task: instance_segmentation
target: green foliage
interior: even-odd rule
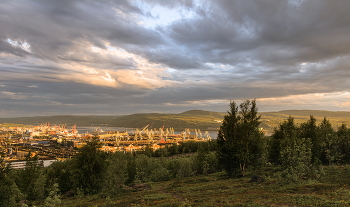
[[[216,153],[205,151],[199,151],[192,159],[193,167],[192,167],[196,175],[197,174],[205,174],[217,172],[217,171],[221,169],[219,168]]]
[[[1,156],[0,157],[0,180],[4,178],[5,176],[9,174],[10,170],[10,166],[6,164],[4,160],[3,160]]]
[[[194,173],[192,167],[191,159],[189,158],[181,158],[177,161],[179,161],[178,165],[177,176],[180,177],[189,177],[194,175]]]
[[[58,183],[54,183],[50,190],[49,195],[45,200],[45,207],[52,207],[61,206],[61,200],[58,193],[59,193]]]
[[[308,178],[312,169],[311,160],[312,160],[311,143],[310,139],[302,138],[300,139],[296,137],[291,137],[288,139],[284,139],[282,143],[282,147],[281,156],[282,160],[283,176],[286,182],[294,182],[300,179],[304,179]]]
[[[185,153],[190,153],[197,152],[199,150],[200,146],[202,143],[203,142],[188,141],[190,142],[186,142],[180,143],[179,150],[180,152]]]
[[[217,145],[216,141],[205,141],[199,142],[193,141],[190,141],[186,142],[182,142],[179,144],[175,143],[169,146],[168,145],[163,148],[158,149],[154,152],[150,151],[147,147],[142,153],[150,157],[152,156],[157,157],[166,157],[181,154],[190,153],[194,153],[200,151],[216,151],[217,147]]]
[[[336,134],[338,138],[339,148],[339,152],[342,156],[343,155],[341,163],[350,163],[350,131],[345,124],[342,124],[338,129],[336,133]]]
[[[166,157],[170,155],[168,151],[168,148],[166,147],[164,148],[157,149],[154,153],[154,156],[157,157]]]
[[[290,115],[290,117],[281,124],[280,124],[278,128],[275,129],[273,134],[272,134],[270,142],[269,157],[270,161],[275,164],[282,164],[282,160],[281,155],[282,147],[281,142],[285,139],[289,139],[297,136],[297,128],[294,122],[294,120]]]
[[[318,178],[320,173],[318,169],[319,157],[322,151],[317,148],[312,141],[316,142],[320,140],[320,138],[315,138],[317,132],[317,127],[315,124],[315,119],[311,116],[309,121],[301,126],[300,128],[295,125],[294,119],[290,117],[280,125],[278,129],[276,129],[271,141],[272,145],[275,149],[270,149],[272,155],[278,155],[279,157],[274,159],[274,163],[281,163],[283,171],[282,174],[284,181],[289,182],[295,182],[303,179]],[[310,138],[301,138],[305,136]]]
[[[114,196],[118,195],[121,191],[123,186],[126,182],[128,175],[127,169],[128,167],[128,162],[131,162],[132,158],[132,155],[128,154],[120,153],[114,153],[109,156],[107,160],[107,165],[106,169],[103,173],[103,186],[100,192],[104,195],[110,196]]]
[[[63,162],[61,161],[57,161],[51,164],[46,170],[47,177],[50,183],[58,183],[59,188],[60,192],[65,193],[73,189],[74,188],[73,183],[74,185],[73,177],[73,173],[75,161],[71,159],[67,160]]]
[[[45,177],[41,179],[40,177],[42,174],[43,167],[39,164],[37,155],[31,157],[31,152],[30,152],[25,156],[26,164],[25,169],[16,171],[15,176],[14,174],[14,179],[21,192],[25,195],[28,200],[36,200],[38,195],[43,196],[45,189],[45,185],[46,181]]]
[[[260,118],[257,114],[258,109],[255,100],[251,101],[247,100],[239,105],[240,110],[239,112],[235,102],[230,102],[230,109],[224,119],[219,131],[217,140],[218,154],[218,158],[219,162],[223,167],[229,176],[245,175],[247,167],[253,167],[257,165],[258,161],[262,154],[262,132],[259,130]]]
[[[151,173],[153,169],[152,168],[151,162],[152,162],[150,158],[142,154],[135,157],[136,173],[136,180],[139,182],[145,182],[149,181],[149,176]]]
[[[40,173],[37,178],[34,182],[33,187],[33,200],[40,200],[45,198],[46,194],[46,190],[47,190],[46,186],[48,182],[47,181],[47,177],[43,170],[41,170]]]
[[[315,162],[319,162],[321,158],[322,152],[322,148],[323,142],[321,138],[318,134],[318,129],[316,123],[316,119],[311,115],[310,114],[310,119],[306,122],[301,124],[300,127],[299,131],[300,135],[297,137],[304,138],[310,138],[312,143],[312,149],[311,147],[312,153],[312,161]]]
[[[167,146],[167,150],[170,156],[171,155],[175,155],[180,153],[180,148],[178,144],[176,143],[172,144],[171,146]]]
[[[84,192],[84,194],[96,194],[101,190],[103,181],[103,176],[102,176],[106,169],[107,165],[106,159],[108,155],[104,152],[98,150],[99,144],[97,140],[98,139],[94,139],[86,144],[80,151],[73,160],[73,179],[75,188],[81,188]]]
[[[341,159],[342,155],[340,154],[339,147],[339,143],[340,145],[337,135],[336,137],[336,133],[333,128],[329,121],[325,117],[318,128],[320,140],[320,143],[323,147],[323,156],[321,157],[321,161],[330,165],[334,163],[338,163]]]
[[[14,181],[11,172],[11,168],[7,165],[6,164],[2,158],[0,156],[0,207],[12,207],[17,206],[17,202],[22,199],[24,198],[24,197],[20,190]]]
[[[20,190],[16,184],[12,179],[7,176],[6,176],[1,179],[0,180],[0,207],[13,207],[17,206],[18,201],[19,201],[24,198],[24,197]]]
[[[125,183],[128,184],[130,184],[134,182],[135,178],[137,173],[136,168],[135,156],[133,156],[131,160],[130,159],[128,163],[127,164],[127,179]]]

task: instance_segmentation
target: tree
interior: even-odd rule
[[[20,191],[20,190],[16,184],[9,176],[6,176],[0,179],[0,207],[12,207],[18,206],[17,202],[24,198],[23,194]]]
[[[246,172],[247,167],[256,166],[261,155],[262,149],[262,141],[263,133],[259,130],[260,118],[257,114],[258,110],[255,100],[247,100],[239,105],[240,111],[238,111],[238,107],[234,101],[230,103],[230,109],[225,117],[218,133],[217,143],[218,147],[217,153],[219,162],[223,167],[229,176],[237,176],[239,175],[244,176]]]
[[[332,164],[335,162],[339,161],[341,157],[339,149],[338,139],[334,130],[330,122],[325,117],[318,128],[319,132],[319,140],[323,147],[323,152],[321,158],[322,163]]]
[[[8,207],[17,206],[18,201],[24,198],[23,194],[20,191],[18,187],[11,177],[11,170],[9,167],[2,158],[1,154],[0,156],[0,207]]]
[[[293,181],[297,181],[302,178],[306,178],[310,176],[312,172],[312,166],[311,162],[312,158],[311,146],[312,146],[310,138],[303,138],[291,137],[283,140],[282,143],[281,157],[282,159],[282,167],[284,171],[283,178],[288,182]]]
[[[58,184],[56,183],[54,183],[52,187],[50,188],[52,188],[49,193],[49,195],[45,200],[45,207],[52,207],[61,206],[61,199],[59,198],[58,191],[59,193]]]
[[[86,194],[95,194],[99,192],[102,187],[103,179],[103,173],[105,170],[107,165],[106,161],[107,155],[103,152],[98,149],[100,145],[96,137],[94,139],[86,144],[80,151],[76,156],[74,160],[73,178],[76,188],[80,188]]]
[[[337,133],[337,135],[339,143],[339,149],[341,154],[343,155],[342,160],[345,163],[350,163],[350,131],[345,124],[342,124],[338,129],[336,133]]]
[[[293,182],[297,181],[301,179],[310,178],[315,178],[319,176],[321,172],[319,166],[314,164],[312,161],[312,138],[309,137],[310,133],[316,133],[316,130],[312,130],[315,122],[311,115],[311,120],[305,124],[300,128],[294,123],[294,119],[290,117],[281,124],[280,124],[278,130],[277,128],[272,136],[272,142],[274,145],[270,151],[279,156],[275,164],[281,164],[282,170],[282,176],[286,182]],[[302,137],[306,136],[307,138]]]
[[[25,169],[17,171],[17,176],[15,177],[15,181],[17,185],[23,194],[25,194],[27,199],[30,200],[34,200],[38,199],[37,194],[36,187],[38,187],[39,182],[37,182],[37,181],[42,173],[43,167],[39,162],[38,157],[38,155],[31,156],[33,154],[29,151],[27,155],[25,156],[26,164]]]
[[[310,114],[310,118],[306,123],[302,123],[300,127],[300,136],[298,137],[305,138],[310,138],[312,143],[312,150],[311,148],[312,154],[312,162],[315,163],[319,163],[321,160],[323,149],[323,142],[321,138],[318,134],[318,129],[316,123],[316,119],[311,115]]]
[[[291,139],[291,137],[297,137],[298,135],[298,129],[296,125],[294,124],[294,120],[290,115],[289,118],[286,120],[281,124],[280,124],[278,128],[274,129],[274,132],[271,137],[269,153],[270,161],[273,163],[278,165],[283,163],[282,162],[281,152],[282,150],[282,143],[284,139]]]
[[[71,159],[68,159],[63,162],[61,161],[57,161],[53,163],[48,167],[46,169],[48,181],[51,183],[58,183],[59,189],[61,193],[65,193],[73,189],[73,184],[74,184],[72,176],[74,170],[75,160]]]

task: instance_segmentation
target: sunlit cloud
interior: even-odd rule
[[[272,0],[268,5],[262,1],[218,1],[208,0],[160,1],[156,0],[148,1],[46,1],[37,2],[30,0],[24,4],[19,0],[0,2],[0,105],[7,110],[0,111],[0,116],[15,116],[34,113],[51,114],[58,113],[97,113],[108,114],[116,111],[122,113],[156,111],[167,112],[194,109],[218,111],[226,111],[229,101],[233,100],[239,103],[244,100],[256,98],[260,111],[273,111],[291,109],[349,110],[350,60],[349,36],[350,2],[344,1],[338,4],[327,1],[295,0],[284,1]]]
[[[181,103],[175,103],[177,104],[171,103],[166,103],[166,105],[172,106],[176,105],[185,106],[204,106],[221,105],[228,105],[228,102],[229,104],[231,100],[225,99],[214,99],[210,100],[205,100],[189,101],[185,101]],[[238,102],[241,100],[235,100]]]
[[[10,92],[6,91],[1,91],[0,94],[0,98],[6,99],[21,100],[26,100],[27,98],[27,96],[23,94],[19,93]]]
[[[266,110],[270,110],[274,108],[279,109],[284,109],[282,108],[291,109],[313,109],[324,110],[325,105],[334,111],[341,110],[345,111],[348,110],[347,106],[349,106],[348,101],[350,92],[345,91],[343,92],[327,93],[321,94],[317,93],[298,95],[294,95],[283,97],[269,98],[265,98],[257,99],[257,102]]]

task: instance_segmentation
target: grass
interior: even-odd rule
[[[227,178],[223,172],[207,175],[183,178],[177,178],[169,181],[149,183],[153,187],[149,190],[137,191],[125,191],[116,197],[112,198],[102,198],[98,196],[86,196],[82,198],[72,198],[62,199],[63,205],[68,207],[79,206],[94,206],[98,207],[109,206],[168,206],[172,206],[176,207],[181,206],[199,206],[203,207],[216,206],[350,206],[350,166],[330,166],[325,168],[325,176],[318,180],[302,180],[297,183],[284,184],[278,178],[270,177],[265,182],[255,183],[250,182],[250,176],[235,179]],[[267,170],[273,173],[273,168]]]

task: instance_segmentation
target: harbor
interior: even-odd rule
[[[46,160],[63,160],[74,157],[79,151],[79,149],[86,145],[90,141],[94,139],[98,140],[100,144],[100,150],[110,153],[116,152],[133,153],[140,151],[144,151],[147,149],[155,151],[161,148],[164,148],[170,145],[178,145],[185,142],[201,142],[213,140],[211,134],[207,131],[202,132],[200,129],[191,129],[187,128],[181,131],[176,131],[171,127],[167,128],[163,127],[150,129],[148,125],[140,129],[136,128],[88,126],[78,127],[75,125],[68,127],[65,125],[51,125],[49,122],[41,125],[36,126],[4,127],[0,128],[0,149],[6,161],[11,162],[24,160],[26,155],[30,152],[32,156],[38,155],[39,159]]]

